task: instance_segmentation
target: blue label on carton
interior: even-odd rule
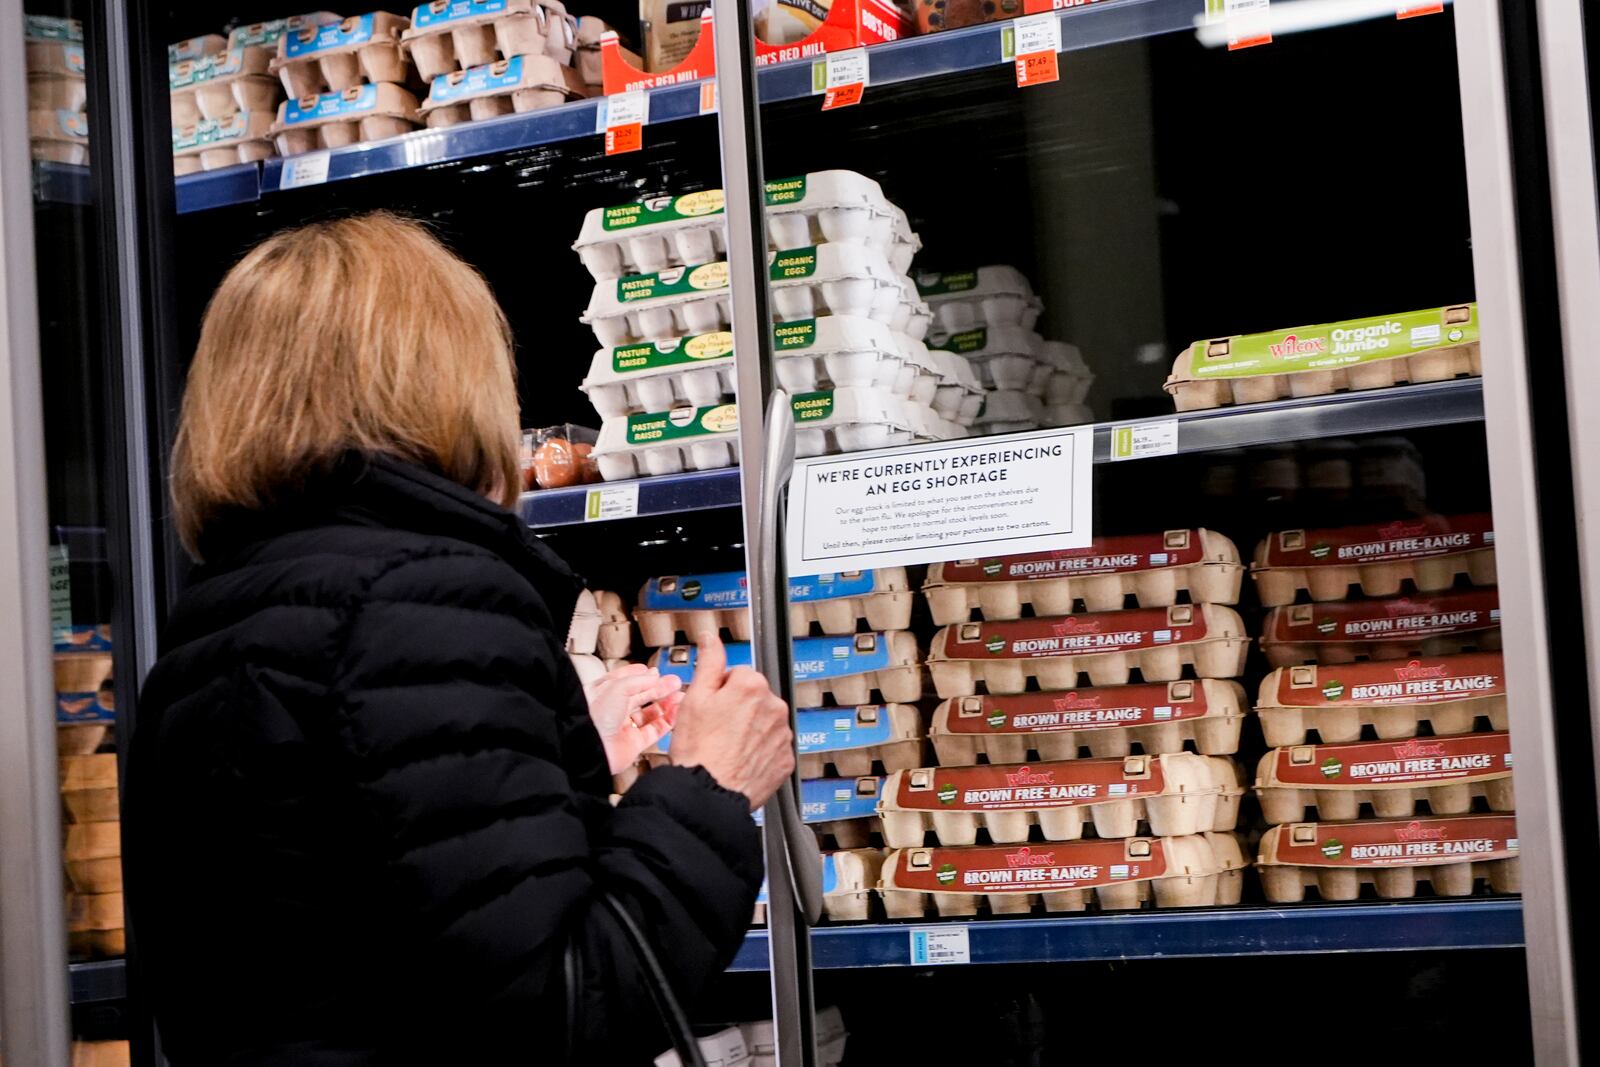
[[[891,739],[891,722],[887,709],[880,706],[806,709],[796,712],[796,738],[799,754],[811,754],[854,749],[886,743]]]
[[[835,892],[838,886],[838,875],[833,853],[823,853],[821,857],[822,863],[822,890],[825,895]],[[757,899],[758,904],[766,904],[768,900],[768,883],[764,877]]]
[[[377,103],[377,84],[365,84],[354,94],[329,92],[314,98],[314,104],[304,108],[301,101],[290,101],[285,105],[284,125],[289,126],[328,118],[355,115],[374,109]]]
[[[504,61],[503,68],[497,74],[495,68],[502,65],[497,62],[472,67],[463,73],[445,73],[434,78],[430,90],[430,101],[435,104],[446,104],[453,101],[520,87],[523,75],[524,56],[516,56]]]
[[[858,778],[829,778],[807,779],[801,782],[802,820],[807,823],[829,822],[839,820],[873,817],[877,814],[877,805],[884,779],[876,776]],[[762,825],[764,809],[757,809],[753,815],[758,825]]]
[[[109,629],[95,626],[73,626],[67,634],[65,640],[55,640],[54,651],[58,653],[85,652],[108,652],[112,650],[112,646]]]
[[[748,607],[748,580],[745,572],[725,572],[652,579],[647,585],[643,599],[645,609],[665,611],[741,608]],[[791,602],[804,603],[871,594],[875,588],[874,571],[864,571],[789,578],[789,595]]]
[[[81,20],[51,16],[35,15],[26,15],[25,20],[25,39],[37,41],[67,41],[82,42],[83,36]]]
[[[107,722],[115,722],[115,709],[102,703],[98,693],[57,694],[57,724],[73,724]]]
[[[507,0],[449,0],[441,3],[424,3],[413,9],[412,22],[415,29],[423,29],[445,25],[452,22],[481,15],[489,15],[504,11],[507,6]]]
[[[888,668],[890,664],[888,644],[883,634],[854,634],[849,635],[799,638],[794,641],[793,656],[794,681],[803,682],[852,676]]]
[[[357,18],[318,27],[313,34],[296,33],[288,37],[284,46],[285,58],[292,59],[304,57],[370,41],[373,37],[375,17],[370,13]]]
[[[697,657],[698,649],[693,645],[664,650],[658,657],[656,663],[658,671],[663,675],[673,675],[679,677],[686,685],[691,682]],[[728,668],[752,665],[751,645],[745,642],[725,643],[725,650]],[[686,652],[686,661],[679,663],[672,662],[674,652]]]

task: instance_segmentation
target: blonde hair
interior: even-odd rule
[[[519,413],[508,324],[485,280],[417,222],[381,212],[308,225],[276,234],[255,248],[230,270],[209,303],[187,383],[172,460],[171,489],[179,538],[197,559],[202,531],[225,510],[270,508],[278,496],[351,450],[388,455],[432,467],[462,485],[512,505],[518,488]]]

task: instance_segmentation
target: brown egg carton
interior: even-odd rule
[[[33,159],[76,165],[86,165],[90,157],[87,113],[60,109],[53,111],[30,110],[28,114],[30,154]]]
[[[57,732],[57,751],[60,756],[92,754],[104,743],[110,733],[111,725],[103,722],[86,722],[82,723],[58,723]]]
[[[225,120],[238,111],[271,113],[281,96],[278,84],[269,72],[272,54],[271,49],[260,46],[240,46],[171,64],[169,80],[172,126],[182,128],[196,125],[203,120]]]
[[[1230,678],[1242,674],[1250,640],[1237,613],[1226,606],[1209,604],[1161,607],[1057,617],[955,624],[941,629],[932,642],[927,661],[938,696],[945,698],[974,694],[980,681],[991,694],[1023,693],[1030,679],[1047,691],[1076,688],[1080,674],[1087,673],[1093,685],[1123,685],[1137,669],[1144,682],[1178,681],[1187,665],[1201,678]]]
[[[110,821],[71,825],[67,828],[64,855],[67,876],[73,890],[81,894],[103,894],[123,891],[120,822]]]
[[[1228,680],[1203,679],[1051,692],[956,697],[945,701],[935,710],[928,735],[943,765],[971,765],[984,755],[991,762],[1017,763],[1032,757],[1044,760],[1076,759],[1083,748],[1100,758],[1130,755],[1135,743],[1147,754],[1179,753],[1191,744],[1201,755],[1228,755],[1237,752],[1241,727],[1249,708],[1242,685]]]
[[[401,135],[416,129],[417,102],[414,95],[400,85],[382,83],[356,86],[344,91],[286,101],[279,108],[272,132],[279,155],[289,156],[324,148],[333,148]]]
[[[58,693],[92,693],[97,691],[111,678],[113,664],[111,652],[93,651],[76,652],[54,652],[53,659],[55,688]]]
[[[1227,895],[1237,888],[1236,868],[1229,866],[1237,842],[1227,835],[1077,841],[1042,845],[916,848],[893,851],[886,857],[879,889],[890,919],[915,919],[933,912],[942,917],[969,917],[978,914],[980,901],[995,915],[1025,915],[1041,903],[1047,912],[1085,911],[1093,905],[1104,911],[1137,909],[1149,903],[1158,908],[1208,906],[1227,902]]]
[[[419,109],[428,128],[440,128],[512,114],[554,107],[584,96],[586,90],[576,70],[558,63],[547,55],[519,56],[439,76],[432,81],[429,94]]]
[[[620,595],[610,590],[585,590],[579,592],[566,642],[566,652],[587,655],[596,655],[609,660],[626,658],[632,648],[632,627],[627,610]]]
[[[28,110],[52,111],[63,109],[76,113],[84,111],[86,103],[85,52],[82,44],[62,41],[31,41],[26,44]]]
[[[120,818],[117,757],[115,752],[59,756],[59,783],[68,821],[72,823],[115,822]]]
[[[808,635],[814,626],[827,635],[852,634],[862,622],[873,631],[905,630],[909,627],[913,596],[903,566],[858,572],[842,572],[829,578],[848,583],[871,582],[872,592],[839,597],[813,596],[813,592],[826,584],[819,577],[790,579],[790,630],[796,636]],[[653,577],[641,588],[635,613],[645,645],[662,648],[676,643],[680,634],[688,644],[697,642],[702,635],[717,635],[726,629],[735,641],[750,641],[751,629],[747,595],[736,595],[728,607],[693,606],[707,580],[725,576],[683,576]],[[684,605],[671,610],[647,606],[679,601]]]
[[[879,879],[884,857],[882,850],[871,848],[859,848],[824,853],[822,913],[825,919],[838,922],[866,920],[869,916],[870,899]],[[765,925],[767,908],[764,891],[757,903],[752,925]]]
[[[1496,584],[1493,521],[1488,512],[1453,516],[1433,515],[1398,520],[1380,525],[1287,530],[1274,533],[1258,545],[1251,568],[1262,604],[1268,608],[1293,604],[1299,590],[1307,590],[1314,601],[1344,600],[1354,584],[1368,597],[1394,596],[1408,581],[1425,594],[1447,590],[1464,574],[1473,585],[1486,586]]]
[[[921,848],[929,832],[944,846],[974,845],[981,828],[995,845],[1027,843],[1031,827],[1037,826],[1046,841],[1078,841],[1090,825],[1098,838],[1132,837],[1144,826],[1150,836],[1166,837],[1235,829],[1242,790],[1240,770],[1229,758],[1178,754],[1017,764],[925,768],[893,773],[886,780],[878,807],[885,843],[891,848]]]
[[[1444,736],[1471,733],[1484,718],[1493,730],[1509,729],[1503,661],[1499,652],[1416,658],[1412,660],[1358,663],[1334,667],[1298,666],[1274,670],[1262,681],[1255,709],[1268,745],[1277,748],[1307,744],[1313,731],[1322,743],[1342,744],[1360,741],[1364,729],[1371,728],[1380,740],[1402,739],[1417,736],[1426,722],[1432,734]]]
[[[1264,403],[1277,400],[1392,387],[1396,385],[1444,381],[1460,377],[1482,377],[1482,361],[1478,342],[1336,370],[1308,370],[1276,375],[1206,381],[1178,381],[1170,376],[1164,388],[1174,399],[1177,412],[1213,409],[1228,405]],[[1180,363],[1191,356],[1188,349],[1179,358]]]
[[[917,767],[921,763],[923,731],[920,711],[910,704],[891,704],[822,709],[805,709],[797,713],[797,737],[800,749],[798,757],[801,778],[819,778],[829,774],[840,777],[861,777],[873,774],[874,765],[881,763],[888,773]],[[853,748],[835,748],[808,752],[808,720],[831,718],[849,722],[848,731],[886,735],[888,739]]]
[[[1501,649],[1499,601],[1495,589],[1474,589],[1465,591],[1370,600],[1296,604],[1270,609],[1263,622],[1260,643],[1270,664],[1276,668],[1315,662],[1324,665],[1351,663],[1363,659],[1383,660]]]
[[[1509,733],[1493,732],[1347,744],[1301,745],[1271,750],[1259,761],[1254,788],[1268,823],[1302,822],[1309,807],[1315,819],[1340,821],[1355,820],[1366,806],[1379,818],[1410,818],[1424,802],[1432,815],[1470,814],[1476,798],[1483,798],[1491,812],[1511,812],[1516,809]]]
[[[492,7],[481,0],[433,0],[414,9],[412,25],[401,35],[402,52],[410,57],[422,79],[429,81],[460,71],[520,56],[547,56],[560,65],[570,64],[576,45],[576,23],[559,0],[511,0]]]
[[[365,83],[408,84],[413,71],[400,46],[401,34],[410,26],[409,19],[381,10],[323,25],[308,26],[283,34],[278,41],[278,52],[270,61],[270,71],[277,75],[290,99],[345,91]]]
[[[74,1040],[72,1044],[72,1054],[71,1067],[129,1067],[131,1060],[130,1042],[126,1041],[90,1041]]]
[[[1176,604],[1179,592],[1187,592],[1190,602],[1237,604],[1244,568],[1232,540],[1206,529],[1180,529],[1142,535],[1096,538],[1090,547],[931,564],[922,590],[937,626],[968,622],[974,609],[983,620],[1020,619],[1026,606],[1037,616],[1071,615],[1080,599],[1091,612],[1119,610],[1131,595],[1140,607],[1164,607]]]
[[[1217,899],[1216,904],[1220,906],[1237,906],[1242,898],[1245,873],[1252,865],[1252,856],[1243,835],[1237,832],[1206,832],[1201,835],[1211,849],[1214,857],[1219,866]]]
[[[241,111],[224,120],[203,120],[197,125],[173,129],[174,172],[178,175],[214,170],[229,166],[259,161],[277,155],[269,136],[276,116],[272,111],[250,112]]]
[[[1399,899],[1417,896],[1419,885],[1426,884],[1437,897],[1469,897],[1482,882],[1495,894],[1514,894],[1520,891],[1519,843],[1513,814],[1495,814],[1292,824],[1272,827],[1261,839],[1257,866],[1265,896],[1270,903],[1302,902],[1308,889],[1315,889],[1322,900],[1347,901],[1358,899],[1363,885],[1372,885],[1380,899]]]
[[[95,894],[69,893],[66,902],[66,916],[70,954],[79,957],[103,958],[125,954],[124,901],[121,891]]]

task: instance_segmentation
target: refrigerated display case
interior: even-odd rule
[[[868,1061],[937,1026],[948,1054],[997,1062],[1053,1062],[1095,1025],[1200,1028],[1253,1003],[1257,1039],[1295,1041],[1309,1007],[1363,1011],[1383,1057],[1421,1054],[1458,1028],[1512,1062],[1577,1063],[1584,918],[1569,860],[1596,844],[1590,596],[1583,319],[1597,252],[1588,97],[1577,6],[1157,0],[894,9],[838,3],[815,29],[737,3],[641,41],[631,6],[517,4],[512,0],[279,25],[273,4],[124,6],[90,20],[88,54],[105,48],[108,156],[34,164],[41,307],[92,334],[69,365],[42,342],[46,382],[101,366],[105,409],[46,416],[51,521],[62,543],[112,545],[94,609],[132,636],[115,676],[138,678],[183,567],[159,495],[183,371],[210,291],[240,253],[275,229],[334,213],[384,208],[422,217],[490,280],[513,324],[524,425],[594,430],[587,475],[533,438],[520,514],[601,591],[569,645],[586,671],[625,658],[691,671],[693,633],[718,628],[792,699],[800,754],[793,798],[764,812],[770,882],[747,942],[697,1022],[776,1021],[744,1037],[784,1064]],[[131,961],[73,963],[74,1002],[137,1007],[137,936]],[[85,518],[64,503],[105,472],[117,490]],[[58,216],[101,226],[88,249],[49,239]],[[114,1019],[155,1063],[149,1024],[132,1009]],[[1045,446],[1075,456],[1030,474],[1021,456]],[[82,272],[78,289],[44,281],[62,260]],[[127,682],[114,701],[121,737],[134,714]],[[929,1020],[930,996],[965,1012]]]

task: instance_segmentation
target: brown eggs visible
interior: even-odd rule
[[[550,437],[534,451],[533,466],[536,483],[543,488],[559,488],[578,484],[582,476],[582,470],[572,444],[566,438]]]
[[[579,470],[579,481],[583,483],[589,483],[601,481],[598,465],[592,454],[593,446],[585,442],[573,442],[572,449],[574,460]]]

